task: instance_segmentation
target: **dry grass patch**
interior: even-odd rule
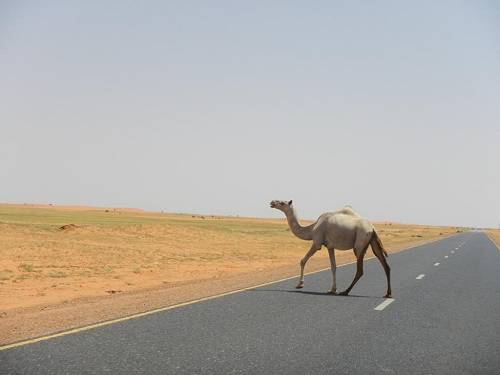
[[[9,270],[1,270],[0,273],[0,281],[8,280],[12,278],[14,273],[13,271]]]

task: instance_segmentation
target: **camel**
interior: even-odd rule
[[[304,269],[307,262],[323,245],[328,249],[333,279],[332,287],[327,293],[336,294],[336,269],[335,250],[348,250],[353,249],[357,260],[357,268],[355,276],[350,286],[338,295],[347,296],[351,290],[363,274],[363,260],[369,244],[375,255],[381,263],[387,277],[387,290],[385,298],[391,298],[390,268],[385,258],[388,254],[384,248],[381,241],[372,224],[358,214],[349,206],[336,211],[322,214],[313,224],[304,227],[299,224],[295,210],[292,204],[292,200],[288,201],[273,200],[269,206],[285,213],[291,232],[300,239],[313,241],[310,249],[300,262],[301,275],[296,289],[304,288]]]

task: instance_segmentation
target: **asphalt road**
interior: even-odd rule
[[[0,351],[0,374],[322,374],[500,374],[500,252],[483,233],[469,232],[392,255],[387,259],[392,269],[394,300],[382,310],[375,310],[383,301],[386,285],[384,272],[376,259],[365,261],[365,274],[353,290],[350,297],[325,295],[331,284],[331,273],[326,271],[306,276],[305,289],[294,290],[295,280],[290,280],[74,334]],[[355,271],[354,264],[337,269],[338,289],[344,289],[351,281]]]

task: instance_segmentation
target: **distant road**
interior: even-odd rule
[[[500,252],[483,233],[469,232],[392,255],[387,259],[392,269],[394,300],[383,300],[386,284],[384,272],[376,260],[365,261],[365,274],[353,290],[351,298],[323,294],[331,287],[331,273],[327,271],[307,276],[304,290],[294,290],[295,280],[290,280],[74,334],[0,351],[0,374],[295,374],[500,374]],[[354,277],[355,265],[348,265],[337,270],[339,290],[345,288]]]

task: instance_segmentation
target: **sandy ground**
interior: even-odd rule
[[[93,208],[76,206],[68,207],[33,205],[0,205],[0,343],[7,343],[151,309],[199,298],[298,274],[298,262],[308,249],[308,243],[295,238],[290,232],[284,219],[279,220],[151,213],[133,209]],[[377,230],[389,251],[397,251],[413,243],[422,243],[456,233],[459,228],[421,226],[390,223],[377,223]],[[328,267],[327,251],[319,251],[308,265],[308,271]],[[336,252],[339,265],[354,260],[352,252]]]
[[[486,232],[490,238],[496,245],[499,250],[500,250],[500,229],[491,229]]]

